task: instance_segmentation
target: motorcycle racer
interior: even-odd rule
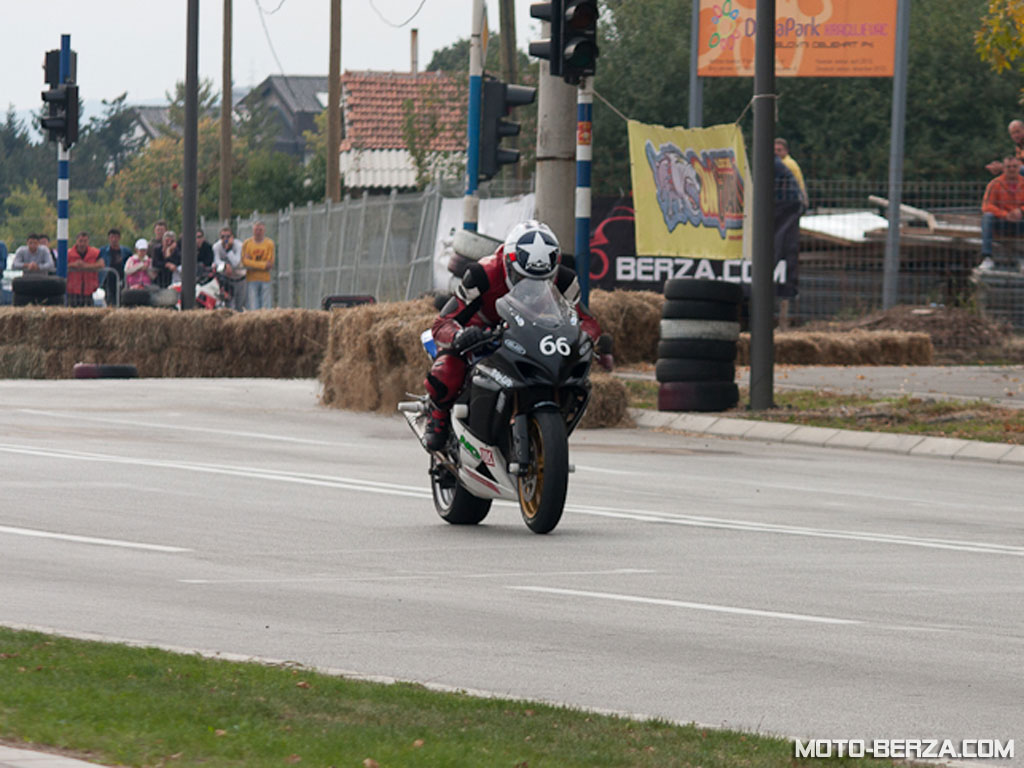
[[[467,369],[464,353],[485,339],[484,331],[494,327],[500,320],[494,304],[519,281],[525,279],[550,280],[569,303],[578,310],[581,331],[595,341],[601,334],[599,323],[579,304],[580,290],[576,272],[561,263],[561,252],[557,238],[548,226],[536,220],[528,220],[513,227],[495,253],[469,266],[451,299],[441,310],[432,327],[432,334],[438,349],[438,355],[423,383],[432,403],[424,441],[429,451],[441,450],[447,442],[451,408],[464,383]]]

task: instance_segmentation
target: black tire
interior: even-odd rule
[[[66,280],[58,276],[38,275],[25,275],[12,279],[12,292],[16,295],[41,298],[58,295],[63,296],[66,292]]]
[[[138,371],[136,366],[127,364],[102,364],[78,363],[73,366],[73,377],[77,379],[118,378],[116,379],[138,378]]]
[[[480,523],[488,514],[492,500],[475,497],[462,487],[451,472],[441,466],[436,456],[431,455],[431,487],[435,508],[441,518],[450,524],[459,525],[472,525]]]
[[[712,360],[667,358],[658,360],[656,364],[656,379],[659,383],[670,382],[689,382],[693,381],[732,382],[735,378],[735,365],[731,362]]]
[[[705,300],[666,300],[663,305],[661,318],[700,319],[735,321],[739,321],[739,305],[731,303]]]
[[[658,411],[686,411],[713,412],[726,410],[735,406],[739,401],[739,393],[737,385],[732,382],[717,381],[697,382],[680,382],[665,382],[659,385],[658,404]]]
[[[62,294],[42,297],[34,296],[28,296],[16,293],[12,297],[12,306],[65,306],[65,296]]]
[[[676,338],[660,340],[658,344],[657,353],[657,359],[678,358],[727,361],[731,362],[736,360],[736,342],[710,339],[699,339]]]
[[[125,290],[121,295],[120,300],[120,306],[150,306],[153,292],[150,290],[139,288]]]
[[[462,278],[467,268],[475,262],[471,259],[454,252],[448,261],[448,271],[460,279]]]
[[[703,280],[680,278],[666,280],[664,284],[663,293],[667,299],[676,300],[704,300],[739,304],[743,298],[743,291],[740,284],[716,280]]]
[[[528,423],[530,449],[530,473],[519,477],[517,482],[521,513],[524,521],[531,531],[544,535],[556,527],[563,513],[567,490],[568,474],[568,444],[565,421],[559,412],[552,411],[539,411],[530,415]]]

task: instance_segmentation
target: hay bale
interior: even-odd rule
[[[15,344],[13,345],[0,346],[0,379],[36,379],[45,377],[46,364],[44,351],[40,346],[33,344]]]
[[[164,352],[172,346],[173,326],[181,313],[147,307],[135,307],[128,309],[118,309],[105,316],[101,322],[101,331],[111,350],[120,354],[141,356]],[[160,375],[158,374],[143,374],[140,368],[140,375]]]
[[[44,322],[49,313],[57,311],[55,307],[0,307],[0,344],[34,344],[46,350],[46,339],[43,333]]]
[[[851,330],[838,332],[798,331],[778,333],[774,335],[775,362],[781,364],[810,365],[930,365],[933,359],[933,348],[929,334],[916,332]],[[750,365],[750,334],[743,333],[737,343],[737,365]]]
[[[628,394],[623,382],[610,374],[602,373],[593,373],[591,379],[592,391],[587,410],[578,427],[586,429],[612,427],[620,425],[627,417]]]
[[[601,325],[602,331],[614,337],[614,356],[617,363],[627,364],[642,362],[654,362],[660,334],[660,321],[664,297],[658,293],[643,291],[608,291],[594,290],[590,296],[590,310]]]
[[[420,334],[432,325],[437,312],[429,298],[408,302],[365,305],[331,312],[327,349],[320,370],[320,379],[323,389],[321,400],[324,404],[345,409],[391,412],[408,391],[422,391],[422,383],[430,364],[420,342]]]
[[[84,307],[82,308],[57,308],[45,314],[42,330],[46,348],[51,350],[64,349],[82,349],[88,347],[98,348],[106,346],[101,328],[102,320],[114,310],[104,308]]]

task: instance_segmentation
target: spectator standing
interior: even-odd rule
[[[801,200],[805,208],[808,206],[808,197],[804,178],[801,170],[798,164],[789,152],[789,148],[788,141],[783,138],[776,138],[774,142],[774,153],[792,173],[799,187]]]
[[[118,286],[124,283],[124,269],[126,261],[133,254],[130,249],[121,245],[121,231],[112,227],[108,232],[108,244],[100,249],[100,255],[104,262],[105,266],[116,271],[118,276],[107,274],[103,284],[108,306],[113,306],[113,297],[118,295]]]
[[[162,220],[158,220],[154,225],[153,230],[153,238],[149,241],[148,252],[151,258],[155,255],[155,251],[162,246],[163,236],[167,229],[166,221]]]
[[[230,227],[225,226],[220,231],[220,237],[213,247],[214,264],[216,269],[220,269],[223,264],[224,275],[228,278],[230,285],[231,297],[228,304],[229,308],[239,311],[244,311],[247,303],[247,291],[246,270],[242,265],[242,243],[235,238]]]
[[[19,270],[30,273],[35,272],[49,273],[54,271],[56,267],[53,257],[48,248],[40,244],[39,235],[29,234],[26,239],[26,244],[18,248],[15,253],[12,269]]]
[[[196,236],[196,261],[197,274],[201,271],[208,271],[212,269],[214,258],[213,250],[211,244],[205,240],[205,234],[202,229],[197,229]],[[181,244],[179,242],[179,250]]]
[[[265,236],[266,227],[263,221],[254,222],[253,237],[244,241],[242,249],[242,263],[246,270],[246,275],[249,309],[255,310],[272,308],[272,300],[270,278],[270,272],[275,259],[275,248],[273,240]]]
[[[145,239],[141,238],[135,242],[135,253],[127,259],[124,267],[126,284],[129,289],[148,288],[152,283],[152,278],[150,274],[151,259],[148,253],[148,244]]]
[[[1020,177],[1021,161],[1014,155],[1009,155],[1002,160],[1003,172],[989,183],[985,192],[982,205],[982,266],[987,269],[992,267],[993,238],[995,233],[1018,235],[1024,234],[1024,181]]]
[[[177,246],[176,234],[170,230],[164,230],[162,242],[155,249],[150,242],[150,253],[152,261],[152,267],[155,271],[154,281],[160,288],[168,288],[172,283],[180,280],[181,253]]]
[[[1024,121],[1016,119],[1010,122],[1007,129],[1011,140],[1014,145],[1014,156],[1024,164]],[[997,176],[1003,172],[1004,166],[1002,160],[998,160],[989,163],[985,166],[993,175]],[[1024,174],[1024,165],[1022,165],[1019,172]]]
[[[7,261],[9,253],[8,248],[5,241],[0,240],[0,273],[2,273],[6,268]]]
[[[75,246],[68,251],[68,272],[67,283],[68,305],[72,307],[93,306],[92,294],[99,287],[98,272],[104,266],[99,249],[89,245],[89,232],[82,231],[77,235]]]

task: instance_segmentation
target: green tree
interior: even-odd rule
[[[15,243],[24,243],[27,235],[31,233],[42,233],[55,234],[56,210],[37,183],[33,180],[13,188],[2,204],[4,223],[0,228],[0,239],[4,240],[9,246]]]

